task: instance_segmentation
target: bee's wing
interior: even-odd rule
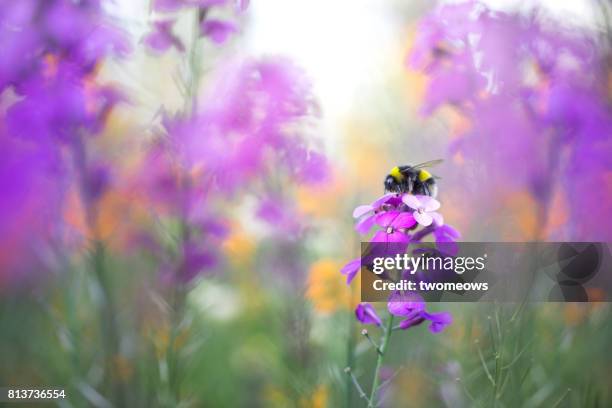
[[[433,160],[425,162],[412,166],[410,166],[414,169],[420,169],[428,167],[432,167],[439,164],[443,162],[443,159],[436,159],[438,160]]]

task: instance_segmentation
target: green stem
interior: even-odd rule
[[[347,360],[346,367],[352,367],[354,359],[354,341],[355,343],[354,334],[354,313],[348,313],[349,319],[348,333],[347,352]],[[353,384],[349,376],[346,376],[345,390],[346,394],[345,397],[346,407],[350,408],[352,405],[352,388]]]
[[[373,381],[368,407],[373,408],[377,406],[376,397],[380,382],[379,373],[382,366],[384,356],[388,347],[389,342],[393,331],[393,320],[394,316],[390,314],[387,322],[387,326],[384,335],[380,349],[380,353],[378,353],[376,368],[375,368]]]
[[[124,406],[127,393],[122,381],[115,372],[115,361],[119,357],[120,347],[120,331],[117,319],[117,311],[111,285],[111,279],[106,267],[106,251],[97,226],[98,212],[98,203],[88,197],[88,180],[86,176],[88,169],[88,159],[86,147],[83,140],[83,135],[78,135],[72,146],[74,165],[80,175],[79,186],[81,203],[85,211],[85,221],[89,235],[93,238],[93,247],[90,266],[102,293],[102,302],[100,306],[101,328],[101,337],[103,338],[105,358],[107,366],[105,373],[118,406]]]
[[[92,261],[92,265],[97,280],[103,295],[103,303],[101,307],[102,322],[102,336],[104,340],[106,353],[108,374],[115,399],[118,405],[122,407],[125,402],[126,393],[121,379],[117,378],[115,371],[115,360],[119,357],[120,349],[120,340],[118,324],[116,318],[117,314],[110,282],[106,272],[105,261],[105,250],[104,245],[100,240],[96,239],[94,243],[94,251]]]
[[[177,404],[181,401],[181,364],[179,352],[176,348],[176,341],[180,333],[180,328],[184,318],[187,291],[182,283],[177,283],[181,278],[177,276],[177,282],[173,288],[170,301],[172,306],[170,321],[171,328],[169,341],[166,351],[166,361],[168,368],[168,385],[172,396]],[[197,94],[200,77],[200,71],[198,49],[200,36],[199,31],[200,24],[206,15],[208,9],[195,9],[194,14],[194,21],[192,39],[188,57],[189,71],[189,82],[187,86],[187,97],[185,101],[184,111],[185,115],[194,114],[197,110]],[[190,241],[190,230],[187,221],[186,209],[183,209],[179,246],[181,250]],[[190,194],[191,184],[190,175],[183,175],[182,188],[186,195]],[[182,252],[179,256],[185,256]],[[181,272],[177,270],[177,274]]]

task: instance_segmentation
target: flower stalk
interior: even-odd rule
[[[368,407],[372,407],[373,408],[378,406],[377,400],[376,400],[379,388],[380,380],[380,370],[382,366],[385,353],[387,351],[390,340],[393,330],[392,331],[394,316],[390,313],[387,321],[387,325],[383,335],[382,343],[379,349],[374,375]]]
[[[411,247],[431,235],[434,239],[439,251],[445,250],[457,254],[455,240],[460,237],[459,232],[444,223],[444,217],[436,211],[442,206],[434,197],[408,194],[387,193],[371,204],[358,206],[353,212],[353,216],[357,221],[355,230],[365,236],[375,227],[374,235],[370,238],[370,251],[374,251],[373,246],[377,244],[385,254],[408,252],[410,247],[413,254],[419,249]],[[425,322],[429,322],[429,330],[433,333],[441,333],[452,321],[452,316],[446,312],[431,313],[427,311],[422,297],[417,293],[397,291],[391,294],[387,302],[388,316],[385,323],[378,315],[374,306],[366,302],[359,303],[355,311],[355,317],[360,323],[375,325],[382,330],[381,340],[379,344],[370,337],[368,330],[363,329],[361,333],[377,351],[377,357],[368,404],[370,408],[378,406],[378,394],[381,387],[390,383],[392,378],[381,384],[380,373],[392,334],[396,330],[406,330]],[[348,285],[356,277],[372,252],[347,263],[340,271],[345,276]],[[394,328],[394,316],[404,318]]]

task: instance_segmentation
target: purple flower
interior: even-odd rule
[[[379,231],[372,238],[371,242],[384,242],[389,243],[393,242],[400,243],[407,243],[409,240],[406,230],[416,224],[416,220],[412,214],[406,212],[394,211],[390,211],[377,214],[375,218],[375,223],[383,229]]]
[[[456,240],[460,237],[460,233],[454,228],[447,224],[445,224],[440,226],[436,226],[433,231],[434,238],[437,246],[440,251],[447,255],[454,256],[457,254],[459,249]]]
[[[169,12],[178,10],[185,7],[199,7],[204,8],[216,6],[222,6],[228,3],[231,0],[153,0],[153,9],[157,11],[165,12]]]
[[[414,293],[404,294],[396,292],[390,298],[387,306],[390,314],[405,318],[399,323],[398,327],[403,330],[420,324],[426,321],[430,321],[429,330],[433,333],[438,333],[444,330],[445,327],[452,323],[452,317],[449,312],[431,313],[426,312],[425,307],[425,303],[419,295]]]
[[[292,205],[279,197],[270,197],[264,199],[260,202],[256,211],[256,216],[271,226],[277,231],[281,233],[284,238],[295,238],[301,233],[302,229],[301,222]]]
[[[443,331],[448,325],[452,324],[452,315],[448,312],[431,313],[423,312],[423,318],[430,321],[430,325],[429,328],[432,333],[439,333]]]
[[[414,47],[409,58],[411,67],[423,70],[430,80],[422,110],[428,115],[443,104],[453,108],[471,124],[470,130],[461,133],[451,149],[465,160],[461,169],[449,173],[447,186],[458,185],[467,173],[487,175],[478,179],[478,189],[465,195],[465,206],[482,216],[493,218],[506,203],[505,198],[527,193],[535,200],[534,212],[553,209],[553,199],[564,200],[566,209],[559,210],[547,219],[568,219],[554,228],[543,224],[539,230],[550,232],[549,238],[536,231],[537,239],[546,238],[560,240],[610,240],[612,228],[608,218],[611,191],[605,175],[610,168],[611,133],[612,111],[609,106],[609,96],[601,89],[607,89],[610,52],[591,32],[541,19],[536,8],[529,13],[510,12],[490,9],[478,1],[440,6],[422,20]],[[575,174],[580,174],[582,182],[574,182]]]
[[[375,309],[371,304],[365,302],[361,302],[356,308],[355,313],[357,320],[364,324],[374,324],[380,326],[382,323],[381,319],[378,316]]]
[[[369,205],[361,205],[355,208],[353,212],[353,217],[359,220],[355,227],[358,232],[366,235],[375,223],[375,215],[384,205],[388,203],[392,206],[396,206],[400,201],[396,193],[387,193]]]
[[[218,258],[213,252],[206,248],[203,248],[203,245],[187,244],[183,246],[183,256],[182,263],[178,272],[178,276],[183,282],[188,283],[205,271],[210,270],[216,266],[218,262]]]
[[[425,302],[419,295],[411,293],[407,294],[402,294],[397,292],[392,294],[390,298],[387,306],[390,313],[396,316],[408,316],[415,313],[420,313],[425,310]]]
[[[240,62],[232,61],[213,73],[209,90],[199,102],[199,110],[188,117],[180,116],[165,116],[163,122],[167,135],[166,148],[172,152],[186,168],[197,168],[214,179],[216,186],[224,192],[231,193],[240,187],[247,188],[251,180],[268,175],[276,167],[284,169],[285,173],[296,182],[311,182],[324,177],[326,166],[322,154],[311,147],[313,137],[295,129],[300,129],[300,125],[314,116],[311,106],[313,100],[310,84],[299,69],[288,60],[276,58],[257,59],[250,59]],[[308,176],[304,175],[314,166],[317,172]]]
[[[201,27],[201,31],[202,35],[208,37],[217,44],[222,44],[227,41],[228,38],[238,30],[235,24],[231,22],[214,19],[207,19],[202,22]]]
[[[21,140],[6,134],[0,126],[0,149],[2,156],[0,163],[0,235],[0,293],[4,288],[27,283],[33,283],[41,278],[52,267],[54,256],[48,245],[59,246],[63,243],[59,239],[62,226],[62,208],[66,186],[71,179],[61,162],[59,149],[52,145],[39,145],[33,142]]]
[[[435,211],[440,208],[440,203],[435,199],[430,196],[405,194],[402,198],[402,201],[409,207],[415,210],[413,214],[416,221],[423,226],[429,226],[435,221],[436,225],[443,225],[443,216]]]
[[[154,23],[153,31],[152,31],[144,37],[143,42],[156,51],[162,52],[172,47],[174,47],[181,52],[185,49],[181,40],[173,34],[172,29],[174,24],[174,20],[166,20],[162,21],[158,21]]]
[[[342,275],[346,275],[346,281],[347,285],[349,285],[359,271],[361,267],[361,258],[358,258],[351,261],[344,266],[340,271]]]

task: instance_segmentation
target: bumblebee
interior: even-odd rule
[[[386,177],[384,181],[385,192],[408,193],[418,195],[426,195],[436,198],[438,189],[436,182],[437,177],[423,169],[439,164],[443,160],[434,160],[413,166],[407,165],[394,167]]]

